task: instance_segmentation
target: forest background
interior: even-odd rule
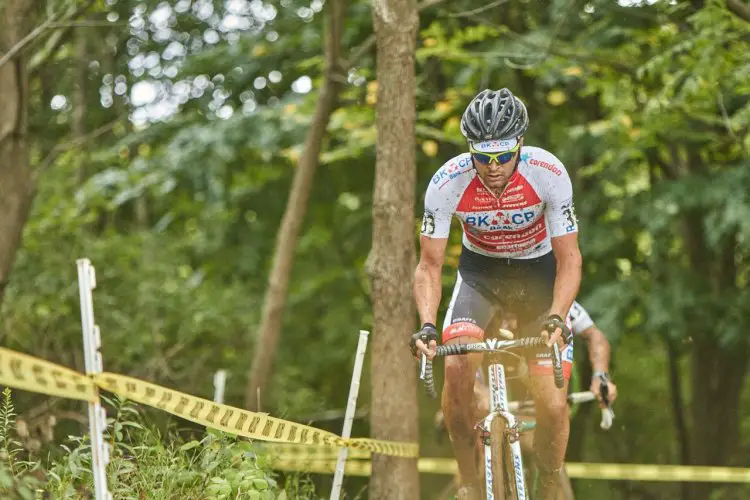
[[[90,257],[99,272],[95,303],[106,368],[210,398],[214,372],[228,370],[225,402],[340,431],[341,419],[321,420],[320,412],[345,407],[358,330],[374,329],[353,435],[420,441],[422,456],[451,456],[448,443],[434,440],[432,420],[437,405],[417,389],[403,340],[417,324],[407,296],[425,187],[442,162],[465,150],[458,119],[469,100],[479,89],[509,87],[527,103],[532,123],[525,142],[553,151],[564,163],[573,179],[585,273],[579,298],[615,347],[612,372],[620,390],[615,428],[605,433],[597,428],[597,410],[581,406],[573,419],[568,461],[750,466],[750,394],[745,383],[750,355],[746,318],[750,316],[750,161],[750,6],[741,0],[637,1],[588,0],[452,1],[266,1],[0,0],[0,334],[3,346],[83,370],[75,258]],[[88,479],[68,436],[85,434],[85,408],[80,404],[14,391],[16,430],[2,433],[5,450],[28,465],[0,473],[17,492],[32,483],[52,491],[81,491]],[[155,464],[163,459],[205,481],[190,463],[179,464],[182,422],[113,401],[132,425],[112,432],[118,444],[148,443],[135,470],[117,468],[124,492],[139,488],[151,495],[161,480]],[[576,481],[579,499],[746,499],[750,489],[741,485]],[[286,480],[287,493],[326,495],[331,478],[294,476]],[[444,298],[452,289],[460,246],[460,231],[453,229],[444,274]],[[229,470],[223,438],[208,434],[195,447]],[[422,475],[421,496],[432,499],[451,478]],[[375,466],[410,476],[414,466],[386,458]],[[584,349],[578,348],[577,384],[588,385]],[[351,496],[367,490],[367,480],[351,478],[344,483]],[[388,327],[389,296],[405,313]],[[407,416],[402,435],[385,435]],[[389,8],[400,14],[395,24],[382,15]],[[221,475],[221,487],[237,488],[232,479]],[[387,293],[401,281],[400,296]],[[395,200],[402,211],[383,209]]]

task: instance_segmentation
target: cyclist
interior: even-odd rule
[[[461,119],[461,130],[468,142],[469,151],[446,162],[434,175],[427,189],[420,242],[420,259],[415,271],[414,294],[423,327],[411,337],[410,346],[415,356],[420,351],[433,356],[428,347],[435,347],[437,340],[436,316],[441,296],[441,272],[452,216],[458,216],[463,229],[463,245],[456,282],[442,331],[442,342],[446,344],[465,343],[482,339],[489,323],[501,311],[513,312],[518,319],[520,336],[546,336],[549,347],[564,338],[569,345],[572,335],[564,320],[578,292],[581,278],[582,261],[578,243],[571,182],[562,162],[546,150],[524,145],[524,135],[530,125],[526,107],[510,90],[483,90],[470,102]],[[539,500],[553,500],[560,487],[560,477],[568,439],[569,423],[566,391],[555,388],[550,355],[546,350],[526,352],[531,377],[529,386],[537,411],[537,429],[535,433],[535,460],[540,472]],[[475,436],[473,429],[474,375],[481,361],[480,354],[446,358],[442,406],[461,478],[458,499],[479,499],[481,488],[474,454]],[[571,344],[563,350],[565,378],[569,380],[573,356]]]
[[[595,394],[600,403],[601,408],[605,406],[601,398],[601,384],[607,384],[608,400],[610,404],[617,398],[617,386],[612,382],[609,372],[609,367],[611,355],[611,346],[605,335],[596,325],[588,313],[576,300],[569,311],[569,317],[572,324],[572,331],[586,341],[588,349],[588,357],[593,372],[589,390]]]

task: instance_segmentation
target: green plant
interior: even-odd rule
[[[265,456],[257,453],[252,442],[210,429],[199,439],[185,440],[182,436],[189,432],[170,429],[165,435],[158,429],[146,423],[143,416],[131,402],[117,398],[106,402],[114,408],[114,417],[108,418],[108,432],[106,439],[112,452],[108,470],[108,488],[114,497],[120,499],[179,499],[184,498],[214,500],[244,499],[253,500],[283,500],[287,498],[314,498],[314,489],[311,481],[299,478],[285,490],[280,489],[272,474]],[[91,449],[87,439],[80,437],[68,437],[76,445],[72,448],[63,445],[66,455],[50,466],[47,491],[57,498],[76,498],[92,490],[91,461]]]
[[[29,500],[36,497],[42,482],[39,476],[40,471],[38,462],[21,459],[24,450],[20,442],[14,439],[13,435],[15,431],[15,410],[11,396],[11,390],[6,387],[3,391],[0,406],[0,493],[3,498]]]
[[[290,473],[287,477],[285,483],[284,491],[288,496],[289,498],[296,499],[300,498],[311,499],[318,498],[315,493],[315,485],[309,475],[301,473]]]

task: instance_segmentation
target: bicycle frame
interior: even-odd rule
[[[508,440],[513,461],[514,477],[518,494],[516,500],[528,500],[519,438],[520,430],[515,418],[508,409],[507,388],[503,364],[491,364],[488,369],[488,378],[490,390],[490,413],[482,422],[482,434],[485,451],[484,458],[486,489],[486,499],[495,500],[493,489],[494,480],[492,466],[492,422],[496,417],[504,418],[507,432],[500,436],[494,436],[495,439]],[[499,352],[512,348],[533,348],[546,347],[546,341],[540,338],[524,338],[515,340],[506,340],[488,339],[482,342],[470,344],[453,344],[436,346],[434,356],[463,355],[471,352],[484,353]],[[432,368],[432,361],[422,354],[420,378],[425,381],[425,386],[430,397],[436,398]],[[551,349],[553,356],[553,370],[556,387],[563,388],[564,382],[560,352],[556,344]]]

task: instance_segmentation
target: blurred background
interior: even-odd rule
[[[1,345],[83,370],[75,259],[86,255],[98,269],[94,305],[102,333],[105,370],[127,374],[211,399],[215,370],[228,371],[225,403],[242,407],[277,235],[324,74],[324,0],[247,1],[7,0],[0,2],[0,279],[2,294]],[[585,272],[579,299],[614,346],[612,375],[619,388],[614,429],[601,432],[596,408],[580,407],[573,419],[568,461],[750,466],[750,393],[746,388],[749,351],[750,280],[750,6],[741,0],[580,0],[422,0],[417,38],[417,202],[412,214],[416,244],[425,187],[441,164],[466,149],[458,124],[465,105],[480,89],[508,87],[526,102],[532,122],[525,143],[548,149],[561,159],[573,179]],[[346,11],[341,43],[340,93],[329,121],[294,260],[281,337],[262,411],[340,432],[359,328],[371,328],[370,286],[364,265],[371,247],[377,89],[371,3],[353,0]],[[70,437],[86,434],[85,405],[14,390],[12,397],[20,428],[2,433],[35,474],[55,498],[83,496],[88,478]],[[110,417],[120,411],[133,425],[122,428],[151,451],[121,451],[120,473],[122,498],[191,498],[191,493],[161,493],[165,476],[145,467],[202,474],[192,462],[181,465],[177,432],[198,432],[184,421],[113,401]],[[573,482],[579,499],[741,499],[750,496],[745,485],[578,480]],[[420,392],[421,454],[450,458],[450,443],[434,439],[433,417],[438,405]],[[291,498],[327,497],[330,476],[275,476]],[[451,292],[461,245],[458,226],[452,231],[444,277],[444,298]],[[369,436],[369,356],[353,436]],[[422,498],[437,498],[453,478],[422,474]],[[366,498],[367,479],[346,478],[348,497]],[[589,387],[585,349],[577,349],[577,385]],[[222,436],[199,437],[203,456],[220,453]],[[13,468],[3,476],[20,482]]]

